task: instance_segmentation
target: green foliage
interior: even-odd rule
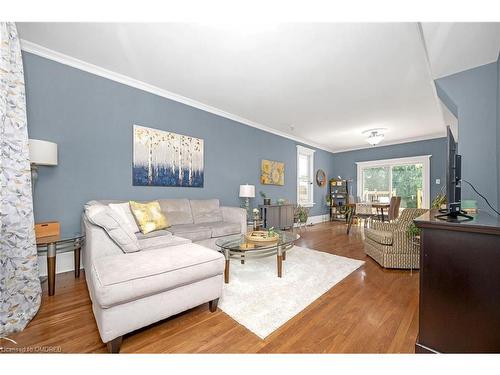
[[[331,194],[327,194],[325,198],[326,202],[326,203],[329,207],[331,204],[332,199],[330,195]]]
[[[441,192],[436,195],[436,197],[432,200],[431,207],[431,208],[436,209],[440,209],[443,204],[446,205],[447,203],[447,199],[446,195],[442,192]]]
[[[421,231],[416,225],[412,222],[409,227],[408,226],[407,233],[411,236],[416,236],[420,235]]]
[[[305,207],[299,205],[296,209],[296,214],[299,222],[302,223],[306,223],[308,218],[309,210]]]
[[[409,208],[417,208],[417,195],[419,190],[422,191],[423,175],[423,168],[421,164],[415,165],[405,165],[392,167],[392,178],[393,190],[397,196],[401,196],[401,206]]]
[[[413,165],[402,165],[392,167],[392,187],[389,187],[390,171],[390,167],[377,167],[364,169],[363,174],[363,178],[364,190],[385,192],[389,191],[393,194],[401,197],[401,208],[416,208],[418,192],[422,190],[423,178],[423,168],[421,164],[415,164]]]
[[[259,195],[264,199],[267,197],[266,193],[262,192],[264,191],[259,191]]]
[[[375,167],[373,168],[367,168],[363,170],[364,185],[364,189],[370,191],[387,191],[389,183],[389,167]]]

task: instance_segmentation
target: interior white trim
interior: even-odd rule
[[[314,174],[314,156],[315,150],[301,146],[302,145],[297,145],[297,205],[300,205],[304,207],[313,207],[315,203],[314,202],[314,180],[313,182]],[[299,155],[307,155],[309,158],[309,174],[310,182],[309,180],[310,186],[310,200],[307,202],[299,202],[299,175],[298,171],[299,163]]]
[[[361,174],[363,168],[368,167],[385,165],[404,164],[412,164],[421,163],[423,166],[423,176],[424,180],[422,185],[426,187],[423,192],[422,200],[423,208],[430,208],[430,159],[432,155],[422,155],[420,156],[408,157],[400,158],[377,160],[358,162],[356,162],[357,168],[357,194],[360,195],[362,188],[362,181]]]
[[[72,67],[132,87],[199,109],[261,130],[270,133],[323,150],[334,153],[334,150],[302,138],[297,137],[241,117],[237,115],[222,110],[191,99],[160,88],[130,77],[75,58],[47,48],[27,40],[21,39],[21,48],[25,51]]]
[[[315,150],[299,145],[296,145],[297,148],[301,153],[306,154],[313,156],[315,151]]]
[[[321,215],[309,216],[306,223],[306,226],[311,226],[315,224],[326,223],[324,222],[329,222],[329,214],[323,214]],[[294,228],[299,228],[302,226],[298,223],[294,223]]]

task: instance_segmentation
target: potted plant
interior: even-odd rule
[[[309,211],[307,208],[299,205],[300,206],[297,206],[296,216],[299,223],[303,223],[303,224],[307,223],[307,222]]]
[[[408,228],[407,231],[408,235],[412,238],[414,243],[419,246],[420,244],[420,238],[421,230],[412,222]]]
[[[444,186],[441,190],[435,197],[432,201],[431,206],[431,208],[436,209],[442,209],[442,208],[446,209],[447,202],[447,198],[445,193],[443,192]]]
[[[266,197],[268,196],[266,195],[267,194],[262,191],[259,192],[260,195],[263,199],[263,205],[271,205],[271,199]]]
[[[326,204],[329,208],[331,206],[332,200],[331,195],[329,194],[327,194],[325,198]]]

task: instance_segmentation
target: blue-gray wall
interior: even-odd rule
[[[333,154],[333,176],[339,175],[343,178],[352,179],[352,195],[357,195],[357,167],[356,162],[408,157],[427,155],[432,155],[430,160],[431,200],[440,192],[441,188],[445,182],[446,160],[446,138],[433,139],[394,145],[382,146]],[[440,185],[435,184],[436,179],[442,180]]]
[[[498,62],[495,62],[435,80],[438,94],[451,111],[455,110],[458,121],[459,143],[459,151],[462,156],[462,177],[475,185],[477,189],[485,195],[493,206],[497,208],[500,201],[500,193],[498,187],[500,182],[499,167],[499,154],[497,148],[499,142],[497,113],[498,109]],[[463,184],[462,199],[477,199],[479,207],[486,208],[484,201],[473,192],[467,184]]]
[[[284,198],[296,203],[296,142],[236,122],[177,102],[173,101],[28,53],[23,53],[26,87],[29,137],[58,143],[59,163],[57,167],[40,167],[34,200],[35,221],[59,220],[63,231],[79,230],[82,207],[86,201],[94,199],[131,199],[144,200],[162,198],[219,198],[224,205],[239,205],[238,190],[240,184],[248,183],[256,185],[256,191],[264,190],[271,199]],[[132,124],[155,128],[203,138],[205,149],[205,179],[203,188],[155,187],[142,187],[132,186]],[[260,185],[259,180],[261,158],[285,162],[285,186]],[[323,168],[329,178],[332,174],[333,154],[318,149],[315,154],[315,169]],[[327,212],[324,200],[326,189],[315,185],[314,195],[317,203],[311,212],[312,216]],[[261,202],[261,198],[257,196],[252,203],[257,204]]]

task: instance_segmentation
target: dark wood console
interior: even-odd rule
[[[474,220],[459,223],[443,221],[435,218],[437,212],[431,211],[415,220],[417,227],[421,228],[419,325],[419,332],[415,348],[416,353],[500,353],[500,218],[483,212],[474,216]]]

